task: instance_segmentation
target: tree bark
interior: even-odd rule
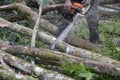
[[[5,62],[10,65],[14,67],[27,73],[32,75],[33,74],[37,76],[37,78],[38,76],[40,80],[75,80],[64,75],[60,74],[57,72],[44,69],[35,65],[31,64],[30,63],[25,61],[21,59],[11,55],[7,53],[0,50],[0,55],[2,55]]]
[[[48,12],[51,11],[61,9],[63,6],[63,4],[53,4],[55,5],[51,5],[47,7],[44,7],[43,10],[43,14]]]
[[[0,66],[0,79],[3,80],[39,80],[37,78],[33,78],[32,76],[25,75],[18,73],[14,72],[14,70],[13,70],[6,64],[2,64],[2,62],[0,62],[1,63]],[[0,55],[1,58],[3,56],[1,55]]]
[[[79,57],[83,57],[81,58],[88,59],[98,61],[104,63],[117,65],[119,67],[120,66],[120,62],[117,61],[107,57],[103,56],[100,54],[93,52],[83,49],[72,46],[62,41],[60,41],[60,42],[56,44],[56,47],[60,50],[67,53],[68,54],[73,55]],[[32,34],[32,29],[27,28],[23,26],[19,25],[15,23],[11,23],[0,18],[0,22],[2,22],[0,25],[1,28],[7,28],[16,32],[20,33],[24,35],[31,36]],[[54,41],[55,41],[56,38],[43,32],[38,32],[37,36],[38,36],[39,39],[46,43],[50,44]],[[2,24],[3,23],[5,24]]]
[[[36,78],[31,77],[33,76],[23,75],[19,73],[19,74],[14,72],[14,71],[7,69],[6,66],[4,66],[0,64],[0,68],[2,68],[2,67],[6,69],[0,69],[0,79],[3,80],[39,80]]]
[[[106,7],[102,6],[97,7],[99,8],[99,13],[102,15],[111,16],[115,15],[119,15],[120,11],[120,10],[118,10]]]
[[[106,4],[119,3],[120,1],[120,0],[99,0],[99,4]]]
[[[83,63],[85,66],[90,67],[94,69],[94,71],[101,73],[105,73],[113,76],[119,76],[120,74],[119,67],[115,67],[115,65],[110,65],[102,63],[95,61],[88,60],[81,58],[76,57],[66,54],[60,52],[54,51],[49,50],[40,48],[39,49],[37,48],[31,48],[23,46],[18,46],[6,45],[0,41],[1,45],[0,43],[0,49],[1,49],[12,54],[17,55],[25,55],[40,58],[38,59],[43,59],[47,61],[48,59],[48,63],[50,61],[56,61],[57,63],[57,64],[61,65],[65,62],[67,62],[77,64]]]

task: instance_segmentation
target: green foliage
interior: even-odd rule
[[[88,39],[89,35],[89,31],[88,26],[86,20],[82,20],[84,21],[81,21],[81,23],[77,25],[77,26],[79,30],[79,33],[78,31],[77,36],[84,39]]]
[[[1,38],[5,41],[11,41],[12,43],[16,43],[17,39],[21,38],[20,37],[18,33],[13,32],[10,30],[4,29],[0,29],[0,38]]]
[[[16,44],[25,45],[30,46],[31,42],[31,38],[27,36],[24,36],[20,34],[7,29],[0,29],[0,38],[3,40],[9,42],[7,43]],[[48,48],[50,47],[46,44],[40,41],[36,40],[36,47]]]
[[[48,50],[49,46],[50,45],[48,45],[43,42],[39,40],[36,40],[36,44],[35,42],[36,46],[36,47],[41,48],[39,47],[43,48],[47,48]]]
[[[117,48],[117,45],[113,39],[118,36],[119,36],[118,33],[119,35],[120,27],[120,20],[115,18],[113,18],[110,20],[111,21],[105,24],[101,24],[100,27],[100,32],[102,37],[103,43],[103,44],[105,47],[106,48],[104,52],[101,52],[101,53],[111,57],[112,58],[117,59],[115,60],[120,60],[120,49],[118,48],[119,46],[119,44]]]
[[[0,4],[5,3],[11,3],[15,1],[16,0],[0,0]]]
[[[62,67],[64,71],[63,73],[67,74],[67,75],[71,76],[77,80],[85,79],[86,80],[93,80],[93,74],[86,69],[88,68],[84,68],[86,67],[81,63],[78,65],[77,65],[70,63],[66,63],[62,65]]]
[[[115,77],[105,74],[94,73],[94,80],[119,80],[119,77]]]
[[[74,78],[76,80],[119,80],[119,77],[115,77],[105,74],[96,73],[92,68],[86,67],[81,63],[77,65],[72,63],[65,62],[65,63],[61,65],[63,66],[61,66],[63,70],[63,73]]]

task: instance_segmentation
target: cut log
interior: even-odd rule
[[[0,64],[0,79],[3,80],[39,80],[37,78],[33,78],[32,76],[25,75],[18,73],[16,73],[5,66]]]
[[[119,67],[115,67],[115,65],[110,65],[102,63],[95,61],[88,60],[81,58],[76,57],[63,53],[59,52],[46,49],[38,48],[40,49],[36,48],[31,48],[23,46],[19,46],[5,45],[1,40],[0,42],[0,49],[1,49],[12,54],[17,55],[25,55],[33,57],[37,57],[37,58],[46,60],[47,62],[47,59],[49,63],[49,61],[53,62],[51,61],[56,61],[57,63],[57,64],[61,65],[65,62],[67,62],[77,64],[83,63],[85,66],[90,67],[96,71],[96,72],[108,74],[114,76],[120,76],[120,72],[119,68],[120,69]]]
[[[0,67],[0,79],[3,80],[39,80],[37,78],[33,78],[32,76],[25,75],[18,73],[14,72],[14,70],[12,70],[6,63],[4,66],[4,63],[3,65],[1,61],[0,64],[1,62]],[[1,54],[0,57],[2,56]]]
[[[38,76],[40,80],[75,80],[73,79],[68,77],[57,72],[48,70],[42,68],[37,66],[37,65],[30,64],[30,63],[25,61],[21,59],[11,55],[7,53],[0,50],[0,55],[2,55],[4,60],[5,60],[6,63],[20,70],[32,75],[33,74],[37,76],[37,78]]]
[[[99,4],[111,4],[116,3],[120,3],[120,0],[99,0]]]
[[[43,14],[50,11],[61,9],[63,6],[63,4],[53,4],[55,5],[51,5],[47,7],[44,7],[43,9]]]
[[[102,15],[103,14],[107,16],[119,15],[120,11],[120,10],[118,10],[106,7],[101,6],[97,7],[99,8],[99,13]]]

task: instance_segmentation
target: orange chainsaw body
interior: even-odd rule
[[[76,8],[67,9],[69,8],[63,8],[61,12],[63,15],[65,19],[66,17],[66,19],[71,21],[72,20],[74,15],[77,13],[81,13],[82,11],[83,6],[84,8],[83,4],[77,2],[73,2],[72,5]]]
[[[83,7],[83,5],[79,3],[75,2],[71,4],[74,4],[72,5],[76,7],[77,8],[72,8],[68,11],[70,11],[70,13],[74,14],[78,8],[79,9],[81,10]]]

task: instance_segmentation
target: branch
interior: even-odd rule
[[[35,43],[37,32],[39,25],[40,25],[40,21],[42,12],[43,0],[40,0],[39,13],[38,18],[34,27],[32,37],[31,43],[31,47],[35,47]]]

